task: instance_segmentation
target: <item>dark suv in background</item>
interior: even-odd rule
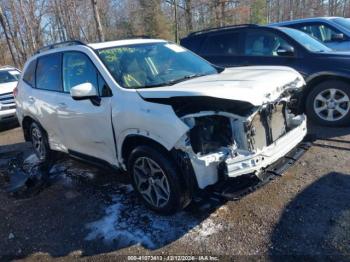
[[[288,27],[300,30],[304,32],[317,39],[333,50],[344,51],[350,51],[350,20],[342,17],[320,17],[316,18],[309,18],[301,19],[270,24],[270,26]]]
[[[310,119],[323,125],[334,126],[341,126],[350,124],[350,53],[344,53],[334,52],[319,41],[300,31],[289,28],[249,25],[241,25],[210,29],[192,33],[181,40],[181,45],[193,51],[214,64],[225,67],[264,65],[278,65],[289,66],[300,72],[307,82],[307,87],[303,92],[300,102],[302,110],[305,110]]]

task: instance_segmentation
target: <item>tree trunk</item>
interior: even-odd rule
[[[99,12],[97,5],[97,0],[91,0],[91,1],[93,8],[93,12],[96,25],[98,37],[98,40],[101,42],[103,42],[105,38],[104,35],[103,31],[100,17]]]
[[[4,17],[4,15],[1,5],[0,7],[0,23],[3,29],[7,44],[13,61],[15,67],[18,67],[18,65],[17,61],[15,57],[14,50],[12,48],[11,42],[9,37],[8,30]]]
[[[33,35],[32,28],[28,20],[27,13],[29,13],[24,10],[23,1],[24,0],[19,0],[21,14],[24,20],[26,28],[27,36],[28,41],[30,45],[30,53],[34,53],[36,49],[36,45],[35,44]]]
[[[179,29],[178,22],[178,15],[177,4],[177,0],[173,0],[174,2],[174,20],[175,26],[174,24],[175,28],[175,42],[177,43],[179,42],[179,38],[178,29]]]
[[[193,31],[192,13],[192,0],[185,0],[185,15],[186,27],[187,33]]]

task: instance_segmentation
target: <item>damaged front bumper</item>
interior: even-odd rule
[[[282,158],[295,148],[304,138],[307,132],[306,115],[298,115],[298,125],[275,141],[268,146],[254,152],[250,152],[246,150],[231,150],[231,154],[224,150],[202,156],[199,156],[189,151],[189,156],[197,182],[199,188],[203,189],[210,185],[213,185],[219,181],[240,176],[246,174],[254,174],[259,177],[267,168]]]
[[[232,158],[227,158],[224,162],[224,166],[223,171],[226,176],[231,177],[236,177],[245,174],[250,173],[261,172],[265,168],[284,156],[301,142],[307,133],[306,118],[303,114],[302,117],[302,121],[300,125],[289,132],[283,136],[261,151],[253,155],[246,156],[242,155]]]

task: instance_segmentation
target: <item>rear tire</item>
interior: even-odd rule
[[[128,159],[128,171],[132,179],[133,186],[138,195],[143,201],[147,207],[159,213],[166,215],[172,214],[184,208],[190,201],[184,201],[184,186],[181,182],[175,165],[170,157],[164,152],[145,145],[136,147],[131,153]]]
[[[309,119],[321,125],[334,127],[348,125],[350,122],[350,85],[342,81],[338,80],[329,80],[316,85],[313,89],[309,94],[307,98],[306,105],[306,111]]]
[[[48,139],[46,133],[42,127],[37,123],[36,122],[32,122],[30,126],[29,132],[31,141],[33,146],[34,152],[38,158],[41,162],[50,162],[52,159],[52,152],[49,146]]]

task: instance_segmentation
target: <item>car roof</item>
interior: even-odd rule
[[[167,42],[166,40],[158,39],[128,39],[124,40],[110,41],[106,42],[94,43],[86,44],[90,47],[94,49],[102,49],[117,46],[131,45],[138,44],[157,43],[163,43]]]
[[[87,47],[95,50],[112,47],[116,46],[133,45],[137,44],[158,43],[167,43],[168,41],[160,39],[136,38],[134,39],[130,39],[111,41],[96,43],[85,43],[79,40],[72,40],[61,42],[60,42],[45,46],[41,48],[36,51],[34,56],[31,57],[31,59],[34,59],[38,57],[46,54],[59,52],[64,51],[69,51],[71,46],[72,47]]]
[[[341,18],[339,17],[315,17],[311,18],[308,18],[298,19],[287,21],[278,22],[269,24],[269,25],[274,26],[288,25],[297,23],[312,22],[322,21],[335,19],[336,18]]]
[[[197,31],[191,33],[186,37],[185,38],[189,37],[189,38],[191,37],[208,34],[218,32],[234,30],[238,29],[247,28],[254,28],[265,27],[255,24],[238,24],[236,25],[231,25],[220,27],[210,28]]]

